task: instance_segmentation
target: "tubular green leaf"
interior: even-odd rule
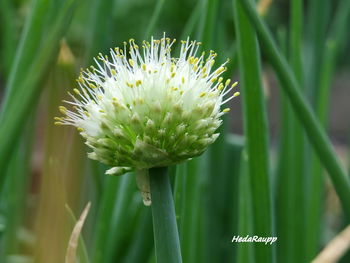
[[[242,8],[240,2],[234,0],[234,19],[238,44],[239,69],[240,73],[244,122],[244,129],[246,141],[246,152],[248,156],[248,173],[251,190],[252,198],[253,230],[255,235],[262,236],[272,236],[272,210],[271,205],[268,151],[268,132],[265,101],[261,82],[260,55],[257,40],[254,30],[250,24],[248,19]],[[254,257],[256,262],[273,262],[273,247],[260,244],[255,244],[254,249]]]
[[[280,53],[269,31],[264,23],[257,13],[252,4],[246,0],[239,0],[256,31],[263,49],[282,84],[283,89],[292,105],[293,109],[298,117],[304,128],[308,137],[316,151],[316,153],[328,172],[330,176],[336,191],[340,199],[347,217],[350,218],[350,182],[334,151],[330,142],[311,108],[302,95],[299,89],[299,85],[295,77],[285,59]]]

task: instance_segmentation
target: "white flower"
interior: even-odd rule
[[[74,107],[71,111],[61,105],[60,110],[66,117],[56,118],[56,124],[72,125],[78,128],[82,136],[86,139],[86,143],[93,151],[87,155],[92,159],[98,160],[114,168],[107,171],[108,174],[122,174],[131,170],[172,165],[202,154],[208,146],[215,141],[219,134],[215,132],[221,123],[220,117],[230,109],[221,110],[221,106],[240,93],[231,91],[237,84],[230,85],[230,79],[224,82],[220,75],[226,70],[225,63],[217,69],[213,69],[215,54],[212,50],[206,57],[204,51],[200,56],[196,56],[200,43],[195,41],[182,41],[180,54],[178,58],[171,57],[171,48],[175,41],[164,37],[159,40],[143,41],[141,51],[132,38],[129,42],[129,46],[125,41],[123,49],[116,48],[110,52],[110,58],[101,54],[95,59],[97,67],[91,67],[81,73],[78,79],[79,89],[74,89],[74,95],[70,94],[72,101],[64,101]]]

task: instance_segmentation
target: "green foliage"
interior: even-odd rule
[[[0,0],[0,167],[0,261],[8,263],[30,262],[45,263],[62,263],[75,220],[87,202],[91,201],[91,207],[78,242],[77,262],[107,263],[120,262],[181,262],[180,253],[184,262],[310,262],[340,229],[339,225],[350,218],[350,182],[337,153],[334,149],[328,134],[333,82],[341,68],[339,58],[349,56],[345,52],[350,39],[346,32],[350,17],[350,0],[330,1],[273,1],[264,16],[258,15],[252,0],[153,0],[149,1],[127,0]],[[203,155],[169,169],[170,180],[152,180],[155,201],[151,209],[143,205],[134,174],[113,177],[103,174],[108,167],[86,159],[86,150],[74,129],[53,127],[53,117],[58,115],[57,102],[68,97],[65,92],[72,89],[80,67],[88,67],[99,52],[104,53],[132,37],[138,42],[153,36],[158,39],[164,33],[178,41],[189,37],[203,42],[202,51],[214,50],[218,53],[217,65],[229,57],[228,71],[224,77],[238,80],[240,84],[243,124],[237,124],[239,103],[234,100],[229,114],[225,116],[218,140]],[[276,84],[280,90],[278,133],[268,122],[270,102],[278,95],[271,86],[269,64],[280,81]],[[233,236],[277,236],[278,240],[273,245],[231,242]],[[342,208],[337,206],[334,195],[339,198]],[[175,44],[174,50],[178,55],[179,45]],[[332,181],[331,187],[327,182],[327,174]],[[232,134],[238,132],[243,127],[243,135]],[[173,193],[175,210],[173,210],[171,193]],[[165,172],[161,168],[150,173]],[[273,34],[276,28],[280,34]]]
[[[242,90],[243,115],[245,138],[245,149],[247,156],[247,175],[251,190],[252,216],[253,225],[251,231],[258,236],[272,236],[272,215],[271,192],[268,146],[268,132],[265,99],[262,86],[261,77],[261,68],[258,44],[255,32],[243,10],[241,4],[234,0],[235,19],[238,47],[239,71],[241,80]],[[254,256],[255,262],[273,262],[273,247],[262,244],[256,244],[254,247]]]

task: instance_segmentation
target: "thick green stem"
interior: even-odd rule
[[[150,178],[150,184],[152,203],[152,211],[156,257],[158,263],[168,262],[169,263],[177,263],[182,262],[181,255],[180,245],[176,221],[174,204],[169,177],[167,173],[167,167],[162,167],[160,168],[153,168],[149,170]]]

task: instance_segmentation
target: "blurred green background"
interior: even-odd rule
[[[77,262],[107,263],[118,262],[155,262],[150,208],[143,206],[133,173],[116,178],[104,175],[106,167],[88,159],[83,141],[72,127],[55,127],[52,119],[59,114],[58,105],[68,97],[67,92],[76,86],[75,81],[81,67],[88,67],[99,52],[105,53],[131,38],[139,42],[152,36],[159,39],[165,31],[167,36],[180,40],[189,37],[203,42],[203,50],[216,50],[218,64],[229,58],[230,62],[225,77],[240,81],[242,96],[230,102],[231,111],[225,118],[220,137],[204,155],[170,169],[182,252],[183,262],[310,262],[332,238],[348,224],[336,192],[322,164],[327,165],[327,157],[320,162],[314,149],[304,131],[313,130],[300,123],[290,103],[290,95],[281,92],[287,84],[279,77],[281,66],[276,66],[266,44],[258,38],[238,0],[40,0],[0,0],[0,254],[0,263],[64,263],[69,238],[76,221],[89,200],[92,205],[83,229],[77,252]],[[285,59],[303,97],[315,114],[320,125],[326,130],[342,165],[349,175],[349,165],[350,61],[350,0],[261,0],[257,2],[258,11],[276,42],[281,55]],[[231,243],[233,235],[254,235],[277,236],[278,240],[273,246],[247,243]],[[345,254],[341,260],[350,263],[350,256]]]

